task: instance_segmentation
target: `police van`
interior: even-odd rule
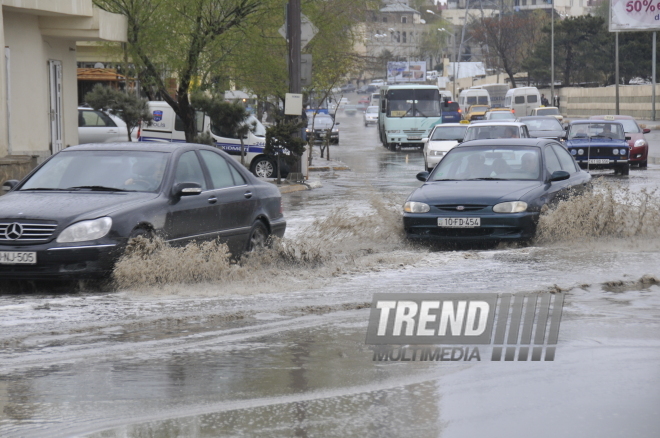
[[[149,109],[153,116],[153,122],[148,126],[143,123],[137,134],[137,142],[185,142],[185,130],[183,122],[166,101],[149,101]],[[243,140],[245,151],[245,164],[256,177],[272,178],[277,176],[277,165],[275,160],[264,153],[266,138],[266,128],[252,115],[246,119],[246,123],[255,126],[254,132],[250,131]],[[209,116],[200,111],[196,111],[196,124],[199,133],[209,132],[215,141],[215,146],[229,154],[240,163],[241,157],[241,141],[235,134],[212,124]],[[286,169],[282,165],[282,171],[283,177]]]

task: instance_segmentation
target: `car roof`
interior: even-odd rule
[[[499,146],[528,147],[540,147],[548,143],[559,144],[556,140],[540,138],[512,138],[508,139],[494,139],[472,140],[461,143],[454,148],[458,148],[476,146]]]
[[[592,116],[588,119],[592,120],[596,120],[594,119],[600,120],[611,121],[613,120],[606,120],[605,117],[616,119],[625,119],[630,120],[630,119],[634,120],[634,117],[627,115],[594,115],[596,116]]]
[[[96,143],[71,146],[64,149],[60,152],[77,151],[138,151],[161,152],[166,152],[170,153],[181,149],[191,149],[196,148],[200,149],[219,150],[211,146],[191,143],[153,142],[119,142],[117,143]]]
[[[542,107],[534,108],[534,110],[545,109],[558,109],[558,107],[554,106],[540,106]]]
[[[618,124],[622,126],[623,126],[620,122],[616,122],[616,120],[588,119],[586,120],[575,120],[570,122],[571,125],[578,124],[584,124],[605,123],[611,123]]]
[[[499,126],[518,126],[516,127],[526,126],[524,123],[515,121],[499,120],[485,120],[481,121],[475,121],[471,122],[469,126],[477,125],[482,126],[486,125]]]
[[[466,127],[470,125],[463,123],[442,123],[444,124],[439,124],[434,126],[434,128],[445,127]]]
[[[554,120],[559,122],[556,117],[549,115],[551,116],[527,116],[519,117],[518,116],[517,121],[531,120]]]

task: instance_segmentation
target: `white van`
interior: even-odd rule
[[[508,90],[505,97],[504,106],[512,110],[517,117],[530,116],[532,112],[532,110],[541,106],[540,97],[540,93],[536,87],[523,87],[519,88],[515,88]]]
[[[467,114],[469,107],[473,105],[491,105],[490,98],[488,91],[484,89],[466,89],[460,92],[458,100],[459,106],[463,114]]]
[[[161,101],[150,101],[149,106],[153,119],[151,126],[142,125],[137,136],[137,141],[144,142],[185,142],[185,135],[183,122],[174,112],[167,102]],[[275,160],[264,154],[266,129],[253,115],[245,121],[250,124],[255,124],[254,132],[249,132],[244,139],[244,144],[246,153],[245,160],[246,165],[252,173],[259,177],[272,178],[277,176],[277,168]],[[241,158],[241,141],[232,133],[223,131],[222,127],[217,127],[211,124],[210,118],[200,111],[196,112],[198,132],[209,132],[214,139],[216,146],[229,154],[239,162]]]
[[[445,90],[439,90],[440,95],[442,100],[444,101],[445,99],[451,102],[454,101],[453,96],[451,91]]]

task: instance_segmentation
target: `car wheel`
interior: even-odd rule
[[[149,229],[145,228],[136,228],[131,232],[129,236],[129,240],[134,238],[141,237],[145,238],[146,239],[152,239],[154,236],[153,231]]]
[[[258,177],[267,178],[272,178],[277,175],[277,171],[276,164],[269,158],[265,157],[261,157],[254,161],[251,166],[251,170],[254,175]]]
[[[648,164],[648,161],[646,160],[639,162],[639,168],[647,168]]]
[[[266,247],[269,242],[269,234],[267,229],[263,222],[257,220],[252,226],[246,246],[246,252],[252,252],[260,248]]]
[[[622,176],[630,175],[629,174],[630,169],[629,165],[624,165],[624,166],[620,168],[620,172]]]

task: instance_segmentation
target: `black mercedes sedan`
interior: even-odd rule
[[[0,279],[84,278],[105,276],[109,274],[129,239],[136,236],[160,236],[172,245],[183,245],[192,241],[217,239],[226,243],[234,256],[265,243],[269,236],[283,236],[286,225],[282,212],[280,192],[274,185],[259,180],[225,153],[213,147],[196,144],[174,143],[108,143],[81,145],[67,148],[51,157],[21,181],[6,181],[2,188],[9,192],[0,197]]]
[[[476,140],[460,144],[449,151],[431,173],[421,172],[416,177],[425,183],[410,194],[404,205],[403,225],[407,236],[410,240],[443,241],[450,242],[473,241],[495,242],[499,241],[530,240],[534,235],[541,209],[544,205],[589,187],[591,176],[580,168],[567,150],[557,141],[535,138],[525,139]]]

